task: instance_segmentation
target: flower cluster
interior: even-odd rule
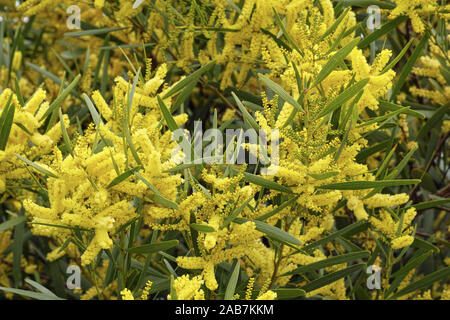
[[[80,30],[70,29],[67,9],[74,3],[64,0],[55,7],[51,1],[25,0],[8,9],[0,22],[0,259],[0,289],[8,299],[15,298],[24,277],[35,278],[25,284],[47,286],[65,298],[141,300],[164,298],[171,300],[312,298],[335,299],[448,299],[448,216],[448,158],[450,75],[447,32],[448,6],[429,0],[393,0],[382,13],[388,26],[368,35],[363,21],[368,1],[355,6],[329,0],[224,0],[86,1],[76,5],[80,10]],[[194,152],[209,141],[197,142],[196,121],[202,121],[203,128],[224,134],[229,129],[253,129],[258,138],[236,136],[225,144],[224,162],[211,163],[179,151],[179,128]],[[63,279],[56,271],[69,266],[80,267],[81,289],[56,288]],[[374,293],[365,288],[365,269],[371,266],[382,267],[382,289]],[[228,162],[229,151],[250,157],[263,152],[268,158],[247,164]],[[433,258],[433,285],[428,286],[418,262]]]

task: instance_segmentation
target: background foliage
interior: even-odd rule
[[[106,1],[2,1],[0,5],[0,268],[0,297],[10,299],[256,299],[449,299],[449,199],[450,71],[448,26],[449,6],[445,1],[419,0],[372,1],[368,0],[273,1],[155,0],[142,1],[136,9],[132,0]],[[192,133],[198,119],[207,128],[280,129],[280,162],[275,175],[261,175],[261,166],[182,164],[172,162],[172,132],[181,126]],[[67,269],[72,264],[82,268],[81,289],[71,290],[66,287]],[[372,265],[381,267],[381,289],[368,289],[366,267]],[[66,8],[77,4],[81,13],[80,29],[68,30]],[[369,31],[367,8],[372,5],[380,7],[380,27]]]

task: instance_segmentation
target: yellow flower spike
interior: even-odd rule
[[[410,207],[405,213],[403,220],[403,229],[404,229],[411,224],[414,218],[416,217],[417,213],[416,209],[414,207]]]
[[[177,300],[204,300],[204,292],[201,288],[204,282],[200,276],[196,276],[191,278],[189,275],[183,275],[178,277],[174,281],[174,286],[177,296]],[[170,293],[167,299],[171,300]]]
[[[152,284],[153,283],[149,280],[148,280],[140,298],[140,300],[147,300],[148,298],[149,292],[151,288]]]
[[[0,175],[0,193],[1,193],[5,192],[6,188],[6,179],[5,175]]]
[[[415,32],[420,34],[425,31],[425,25],[422,19],[428,16],[433,13],[437,13],[439,4],[438,5],[438,1],[422,0],[408,1],[410,0],[393,0],[396,6],[390,13],[390,18],[394,18],[402,15],[406,15],[410,18],[413,29]]]
[[[400,249],[408,246],[412,244],[414,240],[414,237],[407,235],[406,235],[394,239],[393,241],[392,239],[391,245],[393,249]]]
[[[22,52],[20,51],[15,51],[14,54],[12,64],[12,69],[13,71],[17,71],[20,67],[22,60]]]
[[[206,249],[209,250],[215,247],[217,240],[217,232],[219,229],[219,227],[221,219],[218,215],[215,215],[209,219],[209,221],[208,225],[212,227],[212,228],[217,231],[211,233],[207,233],[205,237],[204,244]]]
[[[273,291],[269,290],[270,291],[267,291],[255,299],[258,300],[276,300],[277,296],[277,293]]]
[[[251,300],[252,292],[253,292],[253,288],[255,280],[255,278],[250,278],[248,282],[247,287],[246,293],[245,300]]]
[[[378,243],[371,235],[395,249],[405,248],[411,241],[416,210],[412,208],[397,208],[409,200],[407,193],[379,194],[363,199],[371,190],[333,190],[320,187],[336,183],[380,180],[374,173],[389,151],[383,149],[365,158],[361,157],[375,145],[372,132],[391,135],[390,126],[398,126],[395,134],[404,150],[411,150],[424,141],[411,141],[425,121],[408,112],[378,123],[363,125],[365,121],[390,113],[388,91],[398,79],[392,69],[382,72],[399,50],[380,49],[373,62],[369,62],[369,48],[352,50],[316,87],[310,87],[332,56],[355,38],[356,9],[336,7],[332,0],[244,0],[235,13],[234,5],[220,0],[196,1],[194,6],[185,8],[182,1],[144,1],[134,8],[135,0],[77,2],[84,21],[95,21],[95,28],[127,27],[113,32],[125,51],[109,50],[109,64],[94,71],[99,62],[103,40],[98,37],[67,37],[67,41],[81,50],[64,68],[74,71],[85,63],[82,81],[73,93],[88,93],[103,120],[101,125],[92,124],[90,117],[78,112],[78,95],[69,94],[60,105],[74,155],[65,150],[58,118],[39,120],[59,94],[60,86],[34,68],[20,69],[21,63],[35,65],[61,79],[64,72],[56,53],[43,58],[39,52],[14,52],[10,68],[0,65],[0,113],[10,97],[15,108],[13,123],[5,150],[0,150],[0,193],[3,203],[12,200],[23,204],[31,234],[48,238],[47,260],[64,258],[67,263],[92,268],[103,299],[134,298],[129,289],[117,293],[117,280],[103,286],[109,261],[98,254],[111,248],[128,232],[130,222],[136,233],[132,246],[139,246],[158,229],[157,241],[163,241],[167,232],[173,230],[187,235],[173,254],[179,267],[188,270],[189,274],[177,278],[173,284],[179,299],[204,299],[206,287],[209,299],[223,296],[213,272],[218,265],[239,260],[242,271],[252,278],[247,299],[255,292],[253,286],[260,288],[258,299],[274,299],[278,296],[266,286],[291,287],[298,277],[280,276],[302,266],[345,254],[347,249],[337,242],[327,243],[319,250],[305,253],[302,248],[335,232],[334,221],[346,217],[348,208],[358,220],[369,220],[369,231],[357,233],[350,239],[372,253]],[[218,101],[222,107],[228,103],[210,84],[213,80],[226,98],[232,88],[257,96],[262,92],[260,103],[262,110],[250,112],[260,127],[269,134],[280,128],[279,150],[264,177],[258,166],[253,174],[289,189],[284,192],[262,188],[241,174],[224,176],[222,166],[208,165],[198,176],[194,168],[171,172],[175,165],[182,162],[182,152],[177,159],[170,154],[176,144],[164,121],[156,96],[163,97],[194,71],[214,60],[217,67],[199,77],[181,112],[176,110],[172,115],[178,127],[191,126],[190,115],[209,116],[203,112]],[[430,39],[411,71],[419,80],[417,86],[403,87],[393,102],[399,104],[444,105],[450,100],[450,90],[441,61],[448,53],[442,44],[450,39],[435,27],[449,16],[450,6],[433,0],[393,0],[395,8],[381,10],[389,19],[407,15],[410,22],[400,25],[399,39],[403,43],[405,32],[412,37],[431,26]],[[39,30],[44,22],[55,26],[55,32],[43,34],[41,42],[63,57],[65,48],[58,40],[68,29],[66,9],[74,3],[64,0],[56,7],[49,1],[23,0],[18,8],[7,10],[19,28],[31,14],[35,17],[32,28]],[[256,223],[224,220],[246,201],[248,205],[238,214],[238,219],[253,220],[271,213],[289,200],[287,205],[262,222],[285,231],[302,243],[295,249],[284,244],[275,249],[271,238],[256,230]],[[354,95],[323,119],[315,116],[354,83],[366,78],[370,79],[352,113]],[[11,287],[12,254],[2,254],[11,244],[11,234],[0,233],[0,286]],[[325,299],[347,299],[349,281],[341,279],[307,294],[318,295]],[[283,88],[306,112],[300,111],[291,119],[294,107],[270,88],[263,87],[255,74],[265,69],[266,76]],[[412,292],[400,298],[449,298],[449,286],[436,283],[429,291]],[[29,250],[25,250],[21,261],[22,273],[43,272],[43,265],[28,258]],[[434,238],[445,239],[448,227],[440,228],[446,214],[442,210],[433,222]],[[16,153],[58,175],[58,179],[48,177],[17,159]],[[132,105],[128,110],[128,100],[135,74],[129,64],[146,68],[137,82]],[[199,232],[196,240],[190,237],[190,222],[212,226],[215,232]],[[96,298],[99,293],[94,285],[90,289],[73,291],[84,299]],[[115,186],[109,184],[120,175],[139,165],[140,178],[132,173]],[[422,274],[413,269],[397,291],[420,279]],[[188,91],[182,89],[164,100],[168,108]],[[236,109],[227,107],[219,112],[222,122],[232,119]],[[245,150],[254,155],[262,149],[257,145],[245,142]],[[80,241],[82,249],[71,243],[61,252],[57,252],[69,238]],[[325,274],[345,269],[344,263],[325,268]],[[143,9],[146,15],[145,29],[135,23]],[[171,202],[169,206],[149,188],[149,183]],[[137,52],[136,59],[122,56],[129,46]],[[151,286],[149,281],[142,290],[141,299],[148,299]],[[101,94],[94,86],[100,78],[107,80]],[[394,169],[400,159],[395,152],[387,166]],[[441,136],[450,131],[450,121],[443,119]],[[278,12],[283,28],[274,19],[273,9]],[[124,117],[131,139],[124,137]],[[5,37],[6,47],[11,47],[15,39]],[[375,263],[384,268],[387,262],[378,257]],[[199,182],[187,181],[188,170]],[[331,30],[341,12],[347,13]],[[334,210],[343,199],[348,205]],[[274,148],[268,147],[269,156],[275,156]],[[407,255],[401,258],[400,264],[407,264]],[[138,254],[133,257],[143,264],[142,256]],[[420,193],[413,200],[425,201]],[[298,283],[300,287],[308,283],[306,279]],[[89,46],[90,56],[82,54]],[[287,50],[279,44],[297,48]],[[383,288],[391,285],[385,278]],[[233,126],[242,124],[238,117]],[[21,94],[17,94],[15,79]]]
[[[122,299],[123,300],[135,300],[130,290],[126,288],[124,289],[120,292]]]
[[[409,199],[409,195],[403,193],[401,194],[392,195],[386,194],[376,194],[373,196],[367,199],[363,200],[364,204],[366,204],[368,208],[386,207],[390,207],[406,203]]]
[[[205,281],[205,284],[208,289],[212,291],[216,290],[218,286],[218,284],[215,277],[214,270],[214,264],[211,262],[207,262],[205,265],[203,272],[203,277]]]
[[[98,109],[100,114],[108,121],[112,118],[112,111],[101,95],[100,91],[97,90],[93,92],[92,97],[93,100]]]
[[[388,237],[391,238],[395,237],[395,235],[397,231],[397,226],[394,222],[390,214],[390,213],[385,210],[381,210],[380,213],[381,220],[376,218],[372,216],[369,219],[370,223],[378,230],[379,230]]]
[[[105,0],[95,0],[94,3],[95,7],[100,9],[104,7],[105,3]]]
[[[355,216],[358,220],[368,219],[368,215],[364,207],[363,201],[359,200],[356,196],[352,196],[348,199],[347,204],[348,208],[354,212]]]

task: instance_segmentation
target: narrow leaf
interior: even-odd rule
[[[325,286],[338,280],[352,274],[353,273],[357,271],[361,270],[365,268],[366,264],[362,263],[361,264],[357,264],[341,270],[325,275],[310,282],[301,288],[307,292],[310,292]]]
[[[238,261],[237,259],[234,268],[227,285],[225,293],[224,300],[232,300],[232,299],[234,295],[239,275],[240,267],[239,259]]]
[[[128,252],[132,254],[149,254],[154,253],[160,251],[164,251],[174,247],[178,245],[178,240],[171,240],[169,241],[165,241],[157,243],[153,243],[127,249],[127,253]]]
[[[321,186],[317,186],[317,188],[322,189],[345,190],[353,190],[368,189],[382,187],[398,186],[405,185],[415,184],[420,183],[420,179],[401,179],[397,180],[393,180],[371,181],[355,181],[336,183]]]

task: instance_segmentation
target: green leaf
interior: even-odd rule
[[[278,14],[275,9],[273,9],[275,17],[276,22],[282,31],[283,34],[286,38],[291,46],[298,52],[302,55],[304,55],[303,54],[294,41],[288,33]]]
[[[317,180],[324,180],[335,176],[339,174],[339,172],[335,171],[332,171],[323,173],[319,174],[316,174],[308,173],[309,176]]]
[[[378,29],[370,34],[366,37],[358,44],[358,48],[362,49],[366,47],[379,38],[387,34],[399,25],[407,20],[409,18],[406,16],[400,16],[383,25],[380,29]]]
[[[284,202],[283,203],[273,210],[267,213],[256,218],[256,220],[262,221],[267,219],[271,217],[279,212],[288,206],[294,204],[298,198],[300,196],[296,196]]]
[[[130,44],[120,45],[108,46],[104,46],[100,47],[100,50],[113,50],[121,48],[122,49],[138,48],[142,48],[146,47],[153,46],[156,44],[154,43],[143,43],[145,44],[140,43],[138,44]]]
[[[407,264],[397,271],[392,274],[391,273],[391,278],[396,278],[402,275],[407,275],[410,271],[414,269],[421,264],[429,257],[433,254],[433,251],[429,251],[427,252],[409,260]]]
[[[132,175],[137,171],[141,169],[142,167],[138,166],[140,167],[137,167],[130,169],[119,175],[110,182],[106,188],[109,189],[114,186],[119,184],[120,183],[125,180]]]
[[[26,277],[25,282],[32,286],[40,292],[47,295],[52,296],[56,299],[60,298],[58,297],[52,292],[48,289],[37,282],[32,280]]]
[[[8,140],[13,122],[15,112],[15,108],[14,104],[11,104],[12,96],[12,94],[11,94],[5,107],[4,108],[0,117],[0,150],[5,150]]]
[[[189,163],[183,163],[168,169],[167,169],[162,172],[169,173],[177,172],[179,171],[197,166],[201,166],[204,163],[210,163],[217,159],[218,158],[214,156],[212,157],[204,157],[197,159],[198,163],[191,162]]]
[[[434,112],[434,114],[426,121],[425,125],[421,127],[418,133],[416,138],[417,140],[425,136],[431,129],[436,127],[439,122],[441,121],[448,110],[450,106],[450,104],[445,104],[447,105],[442,106]]]
[[[50,72],[41,68],[34,64],[29,62],[26,62],[26,65],[30,67],[36,71],[42,74],[53,81],[54,82],[59,85],[62,85],[61,81],[57,76]]]
[[[277,44],[280,47],[282,47],[288,51],[290,51],[293,49],[281,39],[277,37],[277,36],[273,34],[269,31],[263,28],[259,29],[265,34],[272,38]]]
[[[369,189],[373,188],[386,187],[406,185],[421,183],[419,179],[400,179],[398,180],[393,180],[371,181],[355,181],[336,183],[320,186],[315,187],[321,189],[344,190],[352,190]]]
[[[0,232],[3,232],[21,223],[26,221],[26,218],[23,216],[20,216],[13,218],[4,222],[0,224]]]
[[[320,40],[322,40],[326,38],[327,36],[336,31],[337,28],[345,17],[346,17],[351,8],[348,8],[344,10],[340,15],[334,22],[325,32],[320,38]]]
[[[338,51],[331,57],[329,59],[326,63],[322,68],[311,87],[312,88],[319,84],[322,81],[338,66],[341,62],[353,49],[358,43],[360,39],[355,39],[349,43]]]
[[[57,253],[61,253],[62,252],[67,248],[70,243],[74,242],[72,238],[70,237],[68,237],[61,247],[58,249]]]
[[[106,34],[112,32],[122,30],[130,27],[110,27],[108,28],[91,29],[87,30],[70,32],[64,33],[64,36],[69,37],[75,37],[88,36]]]
[[[257,175],[252,174],[250,173],[244,172],[244,180],[251,183],[258,185],[267,189],[274,190],[286,193],[292,193],[292,191],[288,188],[275,182],[265,179]]]
[[[128,96],[127,107],[127,117],[131,116],[130,115],[131,108],[137,84],[137,81],[138,83],[141,68],[139,68],[134,78],[132,86],[131,91]]]
[[[297,101],[291,96],[279,85],[261,74],[258,74],[258,76],[264,83],[264,84],[281,97],[282,99],[290,104],[297,109],[303,111],[303,109]]]
[[[54,178],[58,178],[58,176],[57,176],[51,172],[35,163],[17,154],[14,155],[27,164],[31,166],[38,171],[45,175],[47,175]]]
[[[167,125],[172,132],[173,132],[179,128],[174,119],[172,115],[161,98],[160,99],[159,94],[157,97],[158,103],[162,112],[162,114],[164,118],[166,121]]]
[[[111,51],[109,50],[105,50],[101,52],[105,54],[103,54],[103,61],[99,61],[98,67],[101,67],[100,62],[103,62],[102,71],[102,76],[100,80],[100,92],[103,97],[106,93],[106,88],[108,80],[108,74],[109,64],[111,57]],[[105,40],[104,44],[108,44],[109,39],[110,35],[105,36]]]
[[[411,108],[409,107],[404,107],[402,108],[397,110],[377,117],[372,118],[369,120],[361,124],[356,128],[358,128],[366,126],[383,121],[384,121],[392,117],[401,113],[406,113],[405,111],[409,110]]]
[[[346,88],[342,93],[326,105],[316,117],[316,119],[317,119],[326,115],[331,112],[340,107],[348,101],[359,92],[363,89],[366,84],[368,83],[369,79],[363,79],[350,87]]]
[[[4,287],[0,287],[0,291],[1,290],[8,292],[9,292],[23,296],[32,298],[38,300],[65,300],[65,299],[58,297],[54,294],[52,295],[44,293],[31,291],[27,290],[8,288]]]
[[[14,77],[15,86],[15,90],[19,104],[23,107],[25,104],[25,103],[24,99],[20,90],[19,79],[18,81],[17,77]]]
[[[174,247],[178,245],[178,240],[171,240],[169,241],[164,241],[157,243],[152,243],[136,247],[129,248],[128,247],[127,252],[131,254],[149,254],[154,253],[160,251],[164,251]]]
[[[39,120],[41,121],[44,119],[60,106],[61,104],[78,83],[81,77],[81,75],[77,75],[73,80],[50,105],[46,111]]]
[[[239,275],[240,267],[240,265],[239,260],[236,260],[234,268],[227,285],[225,293],[224,300],[232,300],[232,299],[234,295]]]
[[[253,111],[264,111],[264,108],[252,102],[244,100],[243,102],[242,100],[242,104],[246,107],[252,110]]]
[[[301,245],[300,241],[296,238],[289,234],[289,233],[278,228],[258,220],[249,220],[242,218],[236,218],[232,221],[239,224],[244,223],[248,221],[251,221],[255,223],[256,230],[257,230],[265,234],[270,238],[277,241],[284,243],[288,243],[299,246]]]
[[[308,245],[303,247],[303,250],[307,251],[315,248],[326,243],[330,242],[339,237],[344,236],[350,236],[357,233],[361,232],[367,229],[370,225],[368,221],[364,220],[360,220],[341,229],[327,236]]]
[[[215,232],[216,230],[212,227],[208,225],[193,223],[191,223],[190,226],[193,229],[200,232],[210,233],[211,232]]]
[[[371,155],[383,150],[386,149],[386,153],[391,147],[392,149],[392,145],[398,142],[400,138],[396,138],[392,137],[387,139],[368,148],[366,148],[361,151],[357,154],[355,158],[357,162],[361,162],[362,161]]]
[[[390,160],[392,157],[398,145],[397,143],[389,152],[384,159],[380,166],[378,168],[375,177],[376,178],[381,174],[382,174],[388,165]]]
[[[347,6],[363,7],[364,8],[368,7],[371,5],[376,5],[382,9],[393,9],[397,6],[393,3],[383,1],[373,0],[337,0],[338,3],[342,3]]]
[[[379,107],[384,111],[395,111],[403,108],[402,106],[383,100],[379,100]],[[409,109],[405,109],[402,113],[410,115],[416,117],[420,119],[425,119],[425,116],[419,112]]]
[[[171,300],[178,300],[177,294],[176,291],[174,284],[174,280],[175,280],[173,275],[170,275],[170,296]]]
[[[417,149],[418,148],[413,148],[407,153],[399,163],[386,177],[387,180],[395,179],[398,175],[403,169],[405,167],[409,160]]]
[[[361,264],[357,264],[341,270],[328,274],[325,275],[310,282],[301,288],[307,292],[310,292],[325,286],[338,280],[352,274],[353,273],[357,271],[362,270],[366,267],[366,264],[362,263]]]
[[[444,67],[440,69],[440,72],[441,74],[445,79],[447,83],[447,85],[450,85],[450,70],[448,68],[444,68]]]
[[[296,288],[280,288],[276,289],[273,289],[271,290],[277,294],[277,300],[288,299],[293,299],[302,296],[303,296],[307,293],[304,290]]]
[[[344,148],[347,144],[347,141],[349,133],[352,127],[353,118],[352,118],[349,123],[347,128],[343,136],[342,141],[337,151],[334,156],[334,162],[337,163]],[[353,107],[352,108],[353,110]]]
[[[450,267],[446,267],[427,275],[423,278],[419,280],[414,283],[409,285],[405,288],[401,290],[400,290],[391,297],[391,299],[395,299],[411,292],[427,288],[431,285],[436,282],[444,279],[448,280],[450,276]]]
[[[346,263],[359,259],[367,258],[370,256],[370,252],[366,251],[361,251],[357,252],[354,252],[340,255],[329,258],[307,265],[299,267],[292,271],[286,273],[281,276],[287,275],[302,274],[313,271],[339,264]]]
[[[238,106],[238,107],[242,113],[245,120],[247,120],[252,127],[254,129],[258,131],[260,128],[256,121],[255,120],[248,112],[245,107],[240,100],[233,91],[231,94],[235,100]]]
[[[390,97],[390,101],[395,101],[396,97],[402,88],[407,78],[411,73],[411,71],[417,60],[422,52],[423,49],[429,38],[429,34],[427,32],[420,41],[409,58],[406,63],[403,67],[398,79],[393,88],[392,93]],[[404,15],[393,20],[394,21],[401,18],[405,20],[408,19]]]
[[[197,83],[198,82],[192,82],[187,85],[186,86],[177,97],[176,101],[175,102],[171,108],[171,112],[173,112],[179,108],[189,96],[191,94]]]
[[[0,56],[0,65],[4,65],[5,64],[5,60],[7,60],[7,56],[6,54],[2,54],[4,53],[3,45],[4,47],[4,35],[6,20],[5,22],[4,20],[0,22],[0,52],[2,52],[2,53]]]
[[[394,67],[401,59],[407,51],[412,43],[414,38],[413,38],[408,41],[408,42],[403,48],[401,51],[393,61],[387,65],[385,67],[380,73],[381,74],[383,74]]]
[[[431,243],[425,240],[419,238],[415,238],[413,243],[411,245],[412,247],[419,248],[427,250],[432,250],[437,253],[441,252],[440,251],[440,249]]]
[[[171,96],[187,86],[192,82],[197,82],[201,76],[202,75],[208,71],[215,65],[215,61],[213,61],[203,66],[185,78],[179,82],[168,91],[163,98],[165,99]]]
[[[390,276],[395,279],[394,280],[390,285],[388,289],[385,293],[384,297],[388,297],[390,294],[396,290],[403,280],[409,273],[409,272],[417,267],[421,264],[427,259],[429,258],[433,251],[429,251],[425,253],[411,259],[410,260],[406,265],[399,270]]]
[[[101,122],[102,124],[102,121],[100,115],[97,111],[94,105],[87,94],[83,93],[83,97],[85,101],[91,115],[93,121],[96,126],[98,127]]]
[[[129,129],[127,121],[127,119],[123,118],[122,121],[122,125],[126,141],[127,144],[130,149],[130,151],[133,156],[133,157],[137,163],[141,166],[143,165],[137,152],[134,146]]]
[[[416,210],[422,210],[439,206],[441,206],[450,202],[450,198],[446,198],[448,199],[443,199],[427,201],[419,203],[412,205]]]
[[[227,217],[225,219],[223,227],[226,227],[245,209],[250,201],[254,199],[253,195],[252,197],[251,195],[246,201],[237,208],[233,210],[233,212]]]

